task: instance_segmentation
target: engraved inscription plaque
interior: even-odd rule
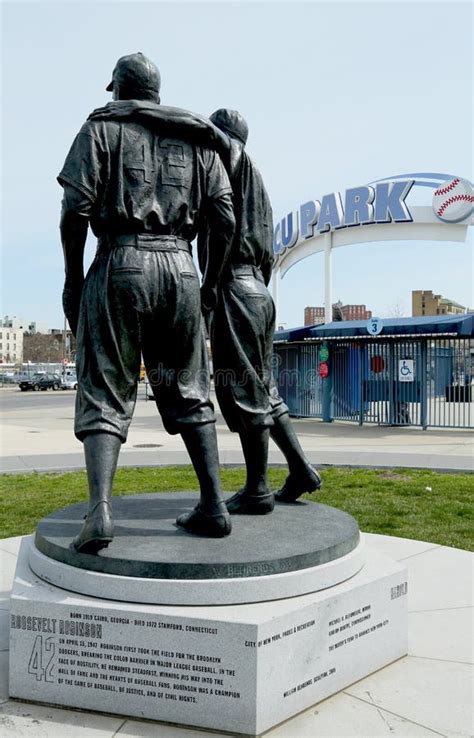
[[[28,566],[26,541],[20,553],[11,603],[10,628],[10,695],[22,699],[237,733],[258,734],[407,653],[407,580],[405,567],[369,550],[365,567],[350,579],[329,589],[297,597],[244,605],[189,607],[124,603],[73,594],[38,579]]]

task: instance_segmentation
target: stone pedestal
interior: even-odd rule
[[[160,582],[169,582],[163,596],[169,604],[158,603],[160,588],[155,577],[146,577],[146,566],[127,590],[126,576],[101,571],[97,560],[95,572],[64,562],[40,552],[32,539],[25,540],[20,553],[11,602],[10,661],[10,695],[17,698],[224,731],[256,735],[400,657],[407,652],[406,568],[364,548],[348,519],[344,534],[339,530],[339,556],[301,569],[294,568],[294,546],[267,553],[266,567],[286,566],[286,571],[265,575],[257,565],[258,550],[246,551],[250,576],[244,576],[244,563],[235,560],[238,548],[215,547],[217,578],[166,580],[162,567]],[[56,545],[65,525],[70,526],[64,540],[71,538],[78,523],[70,509],[60,522],[39,526],[37,537]],[[260,520],[277,525],[304,511],[310,516],[322,505],[278,506],[278,513]],[[260,586],[267,601],[234,604],[231,591],[241,583],[239,596],[255,600]],[[169,605],[184,582],[195,583],[184,590],[185,597],[201,604]],[[234,518],[237,540],[256,518]],[[76,592],[91,587],[87,573],[103,591],[103,597]],[[330,545],[319,542],[310,553],[327,559]],[[196,539],[181,533],[179,545],[192,548]],[[206,586],[211,599],[232,604],[204,604]],[[141,587],[141,601],[118,601],[135,596]],[[112,545],[107,555],[87,558],[115,558]],[[135,554],[135,561],[143,562],[144,552]],[[336,583],[326,584],[336,571]],[[176,512],[168,495],[166,504]],[[335,566],[344,558],[346,566]],[[287,595],[293,586],[296,596]],[[206,559],[194,561],[207,566]],[[111,588],[116,599],[109,599]]]

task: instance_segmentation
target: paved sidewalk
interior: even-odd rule
[[[413,467],[466,471],[473,470],[473,432],[464,430],[433,430],[423,431],[417,428],[401,428],[336,422],[327,424],[311,419],[294,419],[294,425],[310,461],[317,465],[335,465]],[[13,389],[0,392],[0,403],[2,408],[0,428],[0,472],[39,471],[84,468],[82,446],[73,436],[74,393],[21,393]],[[165,431],[153,401],[145,401],[142,386],[129,436],[120,456],[120,466],[147,466],[190,463],[180,436],[169,436]],[[217,414],[217,427],[221,464],[243,464],[238,435],[229,432],[220,414]],[[269,459],[271,463],[284,463],[284,458],[272,442]]]
[[[470,684],[473,656],[473,616],[472,585],[473,555],[468,552],[412,540],[367,534],[367,543],[382,553],[407,564],[409,573],[409,655],[354,684],[266,733],[266,738],[354,737],[361,738],[388,736],[410,738],[444,736],[467,738],[474,731]],[[0,598],[0,734],[2,738],[16,738],[23,736],[50,738],[198,738],[226,738],[223,734],[101,714],[44,706],[9,700],[7,683],[8,665],[9,596],[21,538],[0,540],[1,593]]]

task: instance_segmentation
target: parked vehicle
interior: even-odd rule
[[[0,384],[5,385],[10,385],[15,384],[15,377],[10,374],[2,373],[0,373]]]
[[[31,378],[32,374],[28,374],[27,372],[16,372],[13,377],[13,382],[17,384],[19,384],[23,381],[27,380]]]
[[[54,390],[59,390],[61,386],[61,379],[58,375],[45,373],[47,374],[36,374],[30,379],[21,381],[19,385],[21,391],[26,391],[30,390],[37,391],[41,390],[45,391],[50,388]]]
[[[73,376],[66,376],[61,379],[61,387],[63,390],[74,389],[72,390],[77,390],[77,377]]]

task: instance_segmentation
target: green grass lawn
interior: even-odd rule
[[[356,518],[362,531],[416,539],[474,551],[474,537],[472,521],[473,476],[469,474],[450,474],[421,470],[370,470],[331,467],[323,470],[324,487],[306,498],[345,510]],[[84,472],[42,474],[0,475],[0,493],[2,516],[0,520],[0,538],[32,533],[39,519],[56,509],[87,498],[87,480]],[[191,466],[183,467],[137,468],[120,469],[117,473],[114,488],[115,495],[186,490],[197,490],[197,480]],[[243,483],[245,474],[242,468],[222,469],[223,489],[230,491],[237,490]],[[269,474],[272,489],[278,489],[287,474],[284,468],[271,468]]]

